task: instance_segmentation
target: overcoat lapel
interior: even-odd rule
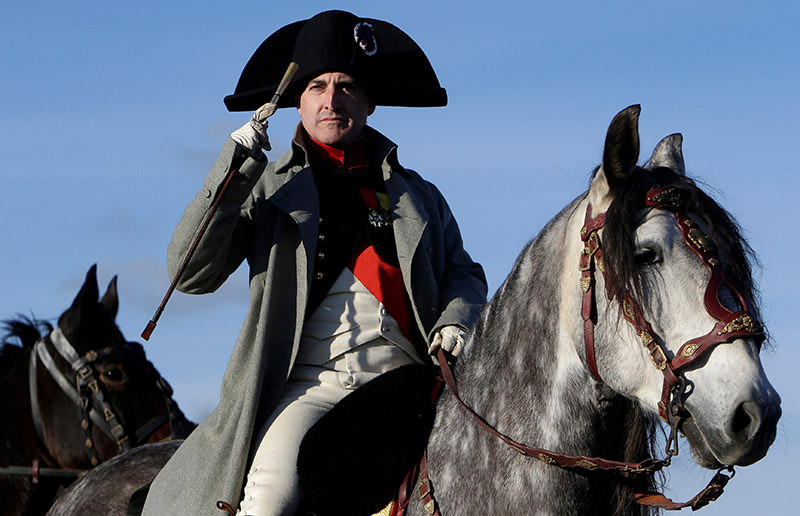
[[[394,233],[400,264],[409,267],[417,248],[426,225],[428,216],[421,205],[416,206],[409,200],[407,192],[409,191],[406,180],[400,173],[385,170],[384,176],[391,207]],[[401,266],[404,276],[410,271]]]
[[[273,180],[283,184],[274,184],[274,193],[268,197],[269,201],[279,210],[289,215],[297,225],[306,255],[308,276],[314,266],[310,259],[315,255],[319,226],[319,215],[320,211],[317,191],[312,172],[310,167],[306,166],[294,174],[290,171],[283,174],[275,174]],[[311,278],[304,278],[308,281]]]
[[[384,178],[390,203],[393,222],[392,222],[398,258],[406,290],[411,298],[411,305],[421,332],[424,336],[428,329],[427,321],[422,320],[417,308],[418,304],[416,296],[424,297],[426,293],[420,291],[425,289],[414,281],[412,263],[422,238],[429,217],[421,203],[416,204],[411,201],[409,194],[410,188],[402,173],[392,170],[391,160],[387,158],[383,165]],[[394,157],[394,149],[389,156]],[[411,285],[416,285],[415,290]]]
[[[316,187],[310,167],[306,167],[294,174],[269,197],[269,201],[282,211],[288,214],[298,224],[303,242],[307,245],[316,241],[318,229],[319,205]]]

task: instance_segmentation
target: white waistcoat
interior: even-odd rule
[[[318,307],[304,323],[296,364],[331,367],[337,369],[336,365],[355,352],[373,355],[357,361],[349,360],[345,370],[364,368],[373,372],[385,372],[405,363],[422,362],[414,346],[403,333],[395,319],[390,315],[385,307],[354,275],[351,270],[345,268]]]

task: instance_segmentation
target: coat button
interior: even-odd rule
[[[319,252],[317,256],[319,260],[324,260],[325,258],[325,253],[323,252]]]
[[[316,277],[316,279],[320,280],[324,278],[324,273],[322,272],[317,272]]]
[[[326,238],[324,234],[319,234],[318,238],[320,242],[321,241],[325,241]]]

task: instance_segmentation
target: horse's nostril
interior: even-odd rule
[[[726,429],[727,436],[732,440],[729,447],[731,453],[723,458],[721,462],[743,466],[751,464],[761,459],[766,453],[776,436],[777,424],[781,414],[780,404],[771,401],[761,402],[748,400],[740,403],[733,414]]]
[[[751,401],[745,401],[738,406],[732,418],[730,427],[732,435],[736,436],[739,440],[746,441],[752,438],[758,431],[761,425],[761,411],[758,405]]]

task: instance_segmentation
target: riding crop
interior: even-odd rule
[[[193,255],[212,218],[215,213],[220,202],[232,179],[238,171],[238,167],[232,166],[228,172],[218,193],[196,236],[192,242],[177,271],[174,278],[166,292],[153,317],[148,323],[140,336],[147,341],[150,337],[166,305],[182,276],[189,261]],[[276,104],[288,85],[298,68],[297,63],[291,62],[288,67],[276,90],[270,102]]]

